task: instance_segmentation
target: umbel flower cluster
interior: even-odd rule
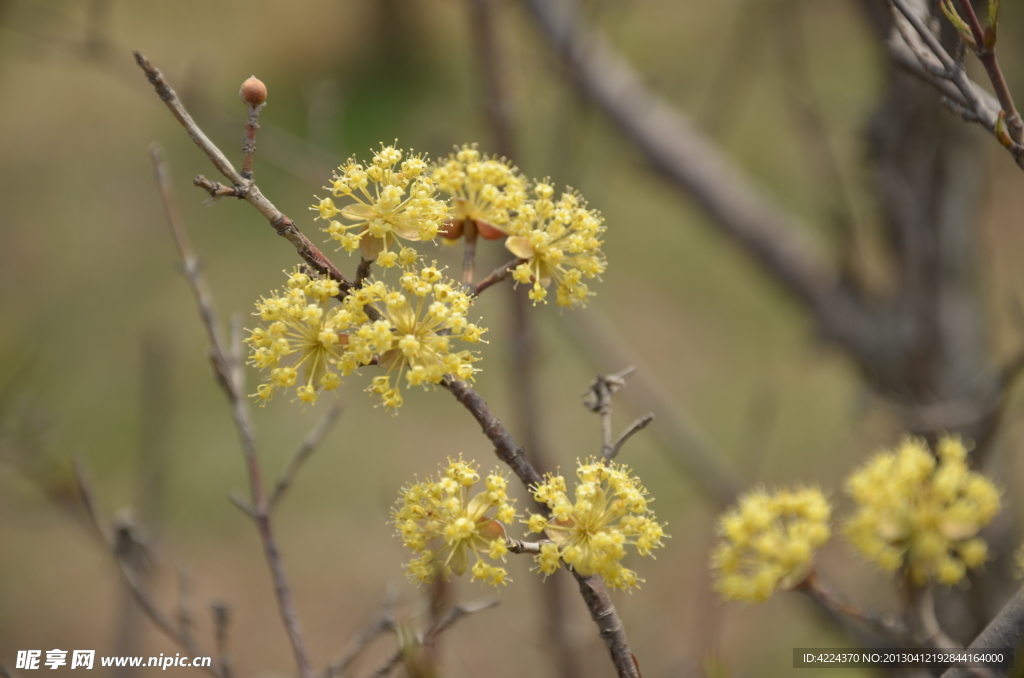
[[[565,479],[559,475],[549,475],[544,483],[534,489],[534,499],[549,506],[550,516],[531,514],[528,525],[531,532],[545,534],[550,541],[542,546],[536,560],[539,570],[546,575],[555,573],[563,561],[585,576],[600,575],[610,587],[621,589],[633,588],[641,581],[635,572],[621,565],[628,546],[632,545],[641,556],[651,555],[653,550],[663,546],[664,530],[648,507],[647,492],[626,466],[602,460],[592,460],[578,466],[574,501],[569,499]]]
[[[663,545],[664,531],[647,506],[646,491],[626,467],[603,461],[593,461],[579,465],[574,503],[567,498],[565,478],[550,474],[544,483],[534,489],[534,498],[551,508],[551,517],[533,513],[527,523],[531,532],[545,534],[536,559],[538,570],[547,577],[565,563],[584,576],[600,575],[611,588],[627,589],[635,587],[643,580],[621,563],[630,544],[644,557]],[[392,514],[401,541],[417,556],[407,565],[410,578],[421,583],[463,574],[471,558],[475,559],[471,578],[495,585],[507,582],[507,571],[488,562],[502,559],[508,551],[506,528],[516,516],[506,494],[505,478],[495,473],[487,477],[484,490],[470,497],[474,485],[481,480],[473,463],[450,460],[442,475],[403,488]]]
[[[831,508],[824,494],[818,488],[802,488],[771,493],[763,490],[756,490],[744,496],[736,507],[720,517],[718,531],[723,540],[714,550],[711,557],[712,567],[716,572],[715,590],[728,600],[765,601],[775,590],[790,588],[803,580],[813,567],[815,551],[830,539],[831,533],[829,523]]]
[[[980,474],[967,468],[965,447],[959,438],[944,438],[937,446],[937,459],[920,439],[907,439],[893,452],[880,453],[848,478],[847,490],[860,507],[845,525],[845,536],[858,551],[887,571],[894,571],[904,565],[916,584],[935,581],[948,585],[955,585],[964,578],[967,569],[977,568],[985,562],[988,553],[985,541],[977,536],[981,528],[988,524],[1000,510],[1000,493],[993,483]]]
[[[601,249],[600,235],[604,228],[600,217],[586,207],[586,203],[577,193],[567,192],[554,201],[554,188],[546,182],[539,182],[534,188],[535,200],[523,205],[519,214],[509,226],[510,237],[506,241],[506,248],[524,261],[515,268],[514,277],[518,283],[533,283],[529,296],[535,302],[547,300],[547,287],[555,283],[557,304],[564,307],[584,306],[591,291],[583,280],[596,278],[605,271],[606,264]]]
[[[403,400],[399,386],[438,384],[447,373],[463,379],[472,379],[477,354],[460,346],[478,344],[485,329],[466,319],[472,300],[434,266],[426,266],[418,271],[405,271],[396,289],[378,281],[360,288],[332,307],[327,301],[339,295],[339,285],[335,281],[313,278],[297,270],[290,275],[285,290],[257,303],[258,315],[269,324],[253,329],[247,341],[251,347],[250,362],[268,371],[267,382],[259,387],[256,396],[265,402],[279,389],[295,386],[299,400],[316,402],[318,389],[333,390],[358,367],[375,363],[386,372],[373,378],[369,390],[377,395],[386,408],[399,408]]]
[[[453,574],[462,576],[472,560],[471,578],[496,585],[508,582],[506,569],[492,564],[501,561],[508,552],[505,527],[517,517],[506,491],[506,479],[496,472],[487,476],[484,490],[470,497],[471,489],[481,480],[477,467],[472,463],[449,459],[448,465],[441,474],[403,488],[392,515],[403,544],[418,555],[407,566],[410,578],[419,582],[432,582],[439,578],[446,580]]]
[[[904,569],[915,587],[932,582],[953,586],[964,581],[967,570],[981,567],[988,557],[988,547],[978,533],[1000,511],[1000,492],[990,480],[967,467],[967,449],[959,438],[943,437],[932,452],[922,439],[906,438],[895,451],[881,451],[847,478],[847,490],[858,506],[844,524],[843,532],[853,548],[888,572]],[[714,550],[710,561],[716,577],[715,588],[724,598],[760,602],[776,591],[800,585],[813,569],[815,551],[829,539],[829,505],[820,490],[804,490],[771,494],[760,489],[749,494],[721,518],[718,530],[723,540]]]
[[[250,331],[250,363],[264,371],[264,382],[253,395],[264,404],[279,390],[294,388],[298,400],[314,404],[320,392],[337,388],[343,378],[362,366],[376,365],[386,372],[373,377],[369,389],[386,408],[395,410],[403,404],[402,387],[440,383],[446,377],[472,379],[478,355],[461,344],[478,344],[486,328],[467,320],[472,297],[463,285],[444,277],[435,264],[427,266],[415,245],[438,239],[451,242],[471,231],[487,239],[506,238],[506,248],[516,257],[508,266],[516,283],[531,284],[530,299],[546,303],[548,288],[554,285],[556,302],[563,307],[582,307],[593,293],[584,280],[597,279],[606,267],[600,239],[604,220],[570,189],[556,199],[554,189],[546,180],[532,185],[507,160],[481,154],[474,145],[464,145],[439,164],[384,144],[366,164],[351,158],[338,168],[327,188],[331,194],[310,207],[328,224],[323,230],[347,252],[360,251],[364,264],[383,272],[396,268],[397,283],[370,276],[344,295],[337,284],[300,271],[292,274],[285,290],[259,300],[256,313],[265,324]]]
[[[473,144],[463,146],[434,168],[431,177],[442,192],[451,197],[454,215],[441,233],[446,242],[453,243],[464,234],[468,222],[472,221],[479,234],[486,239],[495,240],[505,236],[513,216],[519,212],[527,202],[528,181],[507,160],[482,155]]]
[[[438,198],[435,184],[424,174],[429,167],[421,156],[412,156],[402,161],[403,153],[391,146],[383,146],[367,166],[351,158],[337,170],[329,188],[334,198],[346,198],[347,204],[339,209],[331,198],[322,198],[314,208],[322,219],[331,220],[326,232],[349,252],[360,249],[366,259],[378,258],[382,252],[387,253],[381,264],[385,266],[394,265],[400,255],[392,250],[400,239],[411,242],[433,240],[448,217],[448,206]],[[351,224],[333,220],[338,214]]]

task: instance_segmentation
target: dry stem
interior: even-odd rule
[[[183,633],[159,608],[140,584],[134,574],[119,555],[117,541],[100,514],[94,492],[80,460],[75,458],[73,467],[78,494],[95,535],[110,553],[115,557],[122,580],[130,591],[139,607],[160,630],[166,636],[181,647],[191,656],[203,656],[207,653],[194,643],[189,634]],[[230,678],[223,674],[219,667],[202,667],[216,678]]]
[[[454,606],[448,613],[429,628],[418,640],[421,645],[429,645],[436,641],[439,635],[465,616],[486,610],[499,604],[497,598],[480,602]],[[399,648],[372,674],[370,678],[382,678],[388,674],[402,661],[404,648]]]
[[[226,678],[232,678],[232,665],[227,648],[227,633],[230,620],[230,609],[224,602],[216,602],[211,604],[211,610],[214,620],[216,643],[217,659],[222,675]]]
[[[636,371],[635,367],[631,366],[611,375],[599,375],[591,385],[587,394],[588,399],[583,403],[586,407],[600,416],[602,432],[602,457],[607,460],[614,459],[626,441],[635,434],[650,424],[655,418],[654,413],[647,413],[632,423],[618,438],[613,440],[612,423],[612,395],[621,388],[625,386],[627,381]]]
[[[154,145],[151,150],[157,181],[172,233],[210,341],[210,357],[214,372],[230,404],[235,425],[241,444],[250,486],[251,500],[251,516],[256,524],[273,582],[280,615],[286,630],[301,678],[311,678],[312,672],[299,627],[297,615],[283,568],[270,520],[270,507],[264,491],[261,469],[256,452],[255,440],[242,380],[239,360],[232,360],[228,349],[221,337],[210,297],[172,195],[167,169],[162,160],[159,148]],[[163,80],[156,71],[158,82]],[[144,59],[139,56],[141,66]]]
[[[982,28],[973,6],[968,0],[959,0],[976,43],[977,47],[976,55],[985,68],[1001,106],[1005,114],[1005,119],[1011,139],[1019,144],[1024,140],[1024,125],[1014,103],[1013,99],[996,55],[994,39],[990,48],[986,47],[987,40],[985,32]]]
[[[905,44],[918,60],[921,68],[910,70],[936,86],[962,110],[961,116],[968,122],[978,122],[987,128],[1010,151],[1020,167],[1024,168],[1024,150],[1020,137],[1020,120],[993,52],[985,52],[983,37],[979,43],[978,56],[985,64],[999,97],[999,103],[993,107],[990,95],[986,95],[968,78],[963,66],[946,51],[923,19],[906,0],[889,0],[899,14],[894,16],[894,23]],[[908,65],[896,38],[890,40],[890,49],[899,65]],[[1000,111],[1005,112],[1005,124],[1011,133],[1004,138],[1000,128],[1004,119]],[[916,37],[908,32],[902,21],[912,27]],[[972,7],[968,19],[973,16],[975,25],[977,20]],[[961,2],[962,6],[969,7],[970,2]],[[954,94],[947,85],[952,85],[955,90]],[[1012,119],[1017,127],[1010,127]]]
[[[373,640],[386,631],[394,629],[394,621],[388,605],[384,605],[379,613],[358,635],[351,638],[344,648],[339,652],[324,671],[320,674],[319,678],[332,678],[343,675],[351,664]]]

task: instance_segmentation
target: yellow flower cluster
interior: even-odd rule
[[[513,215],[521,209],[527,198],[527,182],[507,160],[481,155],[474,144],[465,144],[446,160],[434,167],[431,177],[441,191],[453,198],[455,215],[441,232],[442,236],[448,239],[458,239],[462,234],[466,220],[473,220],[482,237],[493,240],[503,237]]]
[[[606,263],[601,247],[600,235],[604,229],[603,220],[599,213],[588,209],[584,200],[576,192],[564,192],[558,200],[553,200],[554,188],[544,180],[536,184],[534,191],[535,199],[524,203],[515,219],[509,224],[506,248],[524,261],[515,268],[513,276],[517,283],[534,283],[529,295],[534,302],[546,302],[547,289],[553,281],[556,286],[556,301],[562,307],[583,307],[591,293],[583,278],[594,279],[606,270]]]
[[[827,542],[831,534],[829,523],[831,509],[825,496],[815,487],[770,493],[763,490],[756,490],[742,497],[738,505],[720,517],[718,531],[723,540],[712,552],[711,566],[715,573],[715,590],[726,599],[759,602],[766,600],[775,590],[791,588],[804,580],[813,567],[815,550]]]
[[[422,386],[440,383],[447,373],[463,380],[472,380],[476,369],[473,365],[479,358],[470,350],[452,350],[455,339],[468,344],[478,344],[486,329],[468,321],[465,316],[473,299],[459,289],[458,283],[444,277],[435,266],[428,266],[417,272],[408,271],[401,277],[401,289],[391,289],[380,281],[354,292],[346,301],[365,315],[365,308],[372,305],[381,318],[371,322],[368,317],[359,328],[349,336],[349,349],[360,364],[367,365],[376,360],[388,373],[374,378],[369,390],[379,395],[385,407],[397,408],[402,406],[402,395],[398,388],[404,375],[407,386]]]
[[[339,294],[339,283],[328,279],[317,279],[297,270],[290,274],[285,291],[281,294],[275,292],[256,303],[257,315],[268,325],[254,329],[245,341],[251,345],[250,363],[268,372],[266,383],[259,386],[255,395],[264,402],[271,399],[277,389],[293,387],[298,382],[297,395],[302,401],[315,403],[319,389],[332,390],[341,384],[340,375],[348,374],[355,365],[344,361],[345,347],[340,331],[350,324],[339,306],[328,308],[328,301]],[[289,365],[282,365],[282,360],[290,356],[297,356]]]
[[[316,402],[318,389],[336,389],[341,379],[362,365],[376,363],[386,369],[386,374],[375,377],[368,390],[378,395],[386,408],[398,408],[403,401],[399,386],[403,378],[408,386],[436,384],[448,373],[464,380],[473,378],[477,357],[471,350],[455,350],[455,342],[478,344],[485,329],[468,321],[466,315],[473,300],[434,266],[430,266],[403,274],[396,290],[379,281],[363,287],[346,296],[340,304],[327,309],[327,299],[340,293],[336,281],[313,279],[299,271],[290,275],[286,294],[275,294],[257,303],[257,314],[271,325],[252,330],[248,341],[253,348],[249,361],[261,369],[269,369],[268,383],[259,387],[255,397],[269,401],[276,389],[295,385],[300,368],[303,372],[303,385],[296,390],[301,401]],[[281,359],[298,353],[297,361],[282,367]]]
[[[551,541],[543,545],[536,560],[540,570],[546,575],[555,573],[563,560],[583,576],[601,575],[607,584],[614,588],[625,589],[636,587],[640,580],[635,572],[622,566],[626,545],[633,545],[641,556],[650,555],[653,549],[663,546],[664,530],[647,506],[646,491],[626,466],[602,460],[593,460],[578,467],[574,502],[568,498],[565,479],[561,476],[548,476],[545,482],[534,489],[534,498],[551,508],[550,518],[534,513],[528,520],[529,529],[535,533],[545,533]]]
[[[461,576],[469,566],[471,555],[475,561],[471,569],[472,578],[494,585],[504,584],[508,581],[506,569],[486,562],[503,560],[508,551],[504,524],[510,524],[517,516],[511,501],[507,496],[507,482],[504,476],[494,472],[486,478],[484,490],[470,497],[471,489],[481,479],[474,463],[449,459],[448,465],[442,474],[403,488],[391,516],[404,545],[418,555],[407,566],[410,579],[420,582],[432,582],[439,578],[447,581],[453,574]]]
[[[918,586],[932,580],[952,586],[961,581],[968,570],[981,566],[987,558],[987,544],[978,535],[979,530],[990,522],[1000,509],[1000,493],[993,483],[980,474],[969,470],[966,461],[967,453],[961,439],[946,437],[937,444],[938,461],[921,439],[907,438],[896,451],[879,453],[848,479],[847,490],[860,507],[845,525],[845,534],[856,549],[889,572],[905,566]]]
[[[360,248],[365,259],[377,259],[382,266],[389,267],[400,262],[407,266],[415,261],[415,251],[404,248],[399,252],[392,251],[397,238],[409,241],[432,241],[448,218],[448,205],[438,198],[436,187],[427,174],[428,166],[422,156],[411,156],[402,161],[403,152],[391,146],[383,146],[366,166],[352,158],[339,168],[328,188],[335,198],[345,198],[353,201],[339,208],[332,198],[323,198],[309,209],[319,212],[318,219],[330,220],[325,231],[345,249],[350,252]],[[333,219],[339,214],[350,223],[346,224]]]

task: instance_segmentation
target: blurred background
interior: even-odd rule
[[[496,148],[485,112],[485,80],[474,41],[471,3],[458,0],[339,0],[164,2],[3,0],[0,4],[0,371],[4,441],[0,462],[0,661],[11,667],[18,649],[89,649],[112,655],[128,641],[140,655],[179,651],[125,601],[114,560],[53,496],[75,500],[69,460],[77,454],[89,472],[104,516],[133,514],[153,554],[152,596],[171,614],[177,604],[179,572],[186,572],[199,637],[212,648],[210,601],[224,601],[232,611],[229,648],[239,676],[293,675],[294,669],[255,529],[227,497],[247,484],[229,409],[210,374],[204,333],[167,229],[147,150],[154,140],[164,148],[185,222],[200,254],[223,322],[278,286],[298,257],[249,205],[227,199],[211,206],[190,181],[195,174],[221,179],[154,94],[129,53],[138,49],[160,67],[206,133],[238,164],[245,117],[237,86],[254,73],[270,90],[257,143],[255,176],[263,192],[318,244],[322,236],[307,209],[339,160],[393,140],[438,158],[465,141]],[[742,486],[820,483],[842,507],[841,479],[870,452],[900,439],[906,423],[842,352],[820,343],[806,315],[690,202],[659,177],[593,106],[579,97],[553,51],[519,2],[492,2],[495,44],[501,51],[519,166],[527,175],[578,188],[606,218],[608,271],[591,305],[616,329],[612,339],[629,360],[593,359],[577,320],[551,306],[527,309],[535,337],[536,427],[551,468],[600,451],[599,420],[580,405],[593,378],[635,364]],[[837,183],[821,168],[819,151],[827,145],[858,237],[861,273],[884,291],[887,254],[863,132],[886,90],[886,54],[860,3],[850,0],[589,0],[584,13],[632,62],[650,86],[688,115],[779,204],[811,225],[803,235],[838,259],[847,253],[831,209]],[[342,418],[306,465],[276,514],[276,532],[314,667],[322,667],[374,615],[390,590],[410,610],[424,598],[402,575],[404,553],[386,521],[399,487],[458,453],[493,468],[498,463],[477,425],[444,390],[411,393],[397,418],[375,407],[355,377],[338,391]],[[658,419],[621,454],[643,480],[672,538],[656,557],[628,562],[647,581],[638,592],[614,597],[645,676],[787,675],[794,647],[841,645],[849,641],[799,594],[778,595],[764,605],[723,604],[711,593],[707,561],[719,509],[658,431]],[[446,676],[565,675],[556,657],[571,653],[579,675],[615,675],[572,581],[542,586],[523,557],[509,557],[513,585],[497,593],[502,604],[446,631],[440,644]],[[1023,279],[1020,171],[991,138],[942,112],[977,148],[978,199],[972,213],[986,346],[993,364],[1012,354],[1022,334],[1014,309]],[[489,332],[477,388],[514,432],[524,431],[513,393],[520,364],[510,351],[511,296],[499,287],[477,304]],[[282,398],[253,413],[266,476],[272,480],[330,400],[302,409]],[[821,570],[845,594],[884,609],[894,594],[889,580],[836,539],[821,552]],[[1008,544],[1020,543],[1012,494],[1022,480],[1020,398],[1011,391],[988,463],[1007,490]],[[1006,2],[999,51],[1012,88],[1024,93],[1024,10]],[[382,636],[356,664],[355,675],[367,675],[394,649],[394,639]],[[545,597],[563,598],[567,632],[553,640]],[[451,595],[461,603],[494,596],[490,589],[457,580]],[[486,271],[507,259],[499,243],[483,241],[479,270]],[[794,87],[811,96],[815,126],[792,103]],[[616,399],[616,429],[644,413]],[[459,250],[437,248],[438,259],[457,270]],[[350,275],[358,262],[341,252],[332,259]]]

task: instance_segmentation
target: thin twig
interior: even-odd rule
[[[693,480],[694,487],[706,495],[713,505],[722,508],[732,503],[745,483],[731,467],[722,453],[713,446],[688,413],[679,407],[652,376],[654,372],[639,362],[639,357],[621,335],[615,325],[595,306],[562,316],[563,326],[593,365],[635,364],[639,369],[622,396],[634,412],[649,410],[657,417],[660,425],[652,429],[666,454]]]
[[[232,678],[232,665],[227,648],[228,628],[230,621],[230,609],[226,603],[218,601],[210,604],[214,622],[216,643],[217,661],[224,678]]]
[[[614,459],[617,455],[625,443],[634,435],[645,428],[654,421],[655,417],[654,413],[647,413],[636,420],[626,429],[612,445],[610,454],[606,455],[605,459]]]
[[[319,678],[333,678],[344,675],[351,664],[373,640],[383,633],[394,628],[394,620],[388,606],[384,605],[381,610],[368,625],[367,625],[340,650],[324,671],[320,674]]]
[[[958,0],[966,17],[977,46],[976,55],[983,65],[1002,108],[1005,113],[1005,120],[1011,138],[1020,145],[1024,139],[1024,125],[1014,103],[1013,98],[996,56],[995,37],[993,32],[990,46],[985,31],[982,27],[971,2],[964,0]],[[989,17],[990,21],[994,21],[997,17]]]
[[[508,278],[512,271],[524,260],[516,258],[510,261],[497,268],[485,278],[478,283],[473,289],[472,295],[477,296],[490,287]]]
[[[229,501],[250,518],[255,518],[256,512],[250,502],[243,497],[236,491],[232,491],[229,495]]]
[[[420,644],[427,645],[435,642],[439,635],[465,616],[477,613],[498,605],[500,601],[495,598],[481,602],[455,606],[425,633],[420,640]],[[371,674],[369,678],[382,678],[390,673],[403,659],[404,648],[399,648],[375,671]]]
[[[441,382],[441,386],[450,391],[461,404],[468,410],[481,426],[484,434],[495,447],[495,453],[502,462],[509,466],[522,483],[529,491],[543,483],[543,479],[526,458],[523,449],[493,414],[485,400],[467,383],[448,377]],[[537,506],[546,516],[551,511],[545,503],[537,502]]]
[[[119,556],[114,536],[100,515],[95,496],[81,460],[76,457],[73,467],[78,494],[94,532],[106,549],[115,557],[122,580],[134,597],[137,604],[149,619],[159,628],[161,632],[192,656],[205,656],[206,652],[194,643],[188,635],[183,635],[171,620],[163,614]],[[216,678],[228,678],[216,667],[202,667]]]
[[[825,608],[833,612],[851,619],[884,636],[903,642],[908,642],[912,639],[909,630],[901,624],[894,620],[871,611],[865,610],[844,599],[840,598],[832,588],[818,578],[813,571],[804,581],[795,588],[804,593]]]
[[[352,284],[340,271],[298,228],[292,220],[277,209],[260,191],[256,184],[239,173],[223,153],[203,132],[190,116],[161,72],[136,50],[135,58],[159,96],[189,135],[216,167],[233,185],[233,194],[243,198],[259,211],[270,223],[277,233],[291,242],[302,258],[318,272],[327,275],[339,283],[345,294],[351,289]]]
[[[999,127],[1003,124],[1009,125],[1009,118],[1004,118],[1000,111],[1004,111],[1006,116],[1017,115],[1004,80],[1002,84],[1006,102],[1000,97],[998,107],[994,110],[987,103],[977,86],[967,76],[963,65],[946,51],[925,21],[906,0],[889,0],[900,15],[894,17],[895,26],[899,29],[901,18],[909,23],[931,54],[922,55],[913,38],[901,30],[901,36],[910,49],[915,52],[924,72],[929,75],[925,79],[933,83],[947,81],[958,90],[962,100],[957,102],[962,105],[1008,149],[1020,166],[1024,169],[1024,148],[1019,139],[1010,134],[1004,138]],[[942,70],[941,75],[929,63],[932,56],[937,60]],[[1001,71],[994,73],[990,70],[988,75],[1002,79]],[[992,63],[995,57],[993,52],[990,60],[987,55],[982,60]],[[984,50],[983,41],[979,45],[979,50]],[[1020,119],[1018,114],[1016,120],[1019,125]],[[977,55],[982,59],[982,51]],[[999,86],[993,81],[998,91]]]
[[[186,641],[191,642],[195,629],[194,616],[191,599],[192,589],[191,578],[186,570],[182,567],[177,567],[178,595],[177,617],[179,632]]]
[[[243,372],[232,358],[232,351],[222,340],[216,321],[212,302],[189,242],[172,194],[169,176],[158,147],[154,145],[151,149],[157,181],[174,238],[211,344],[210,355],[216,377],[229,401],[236,430],[240,440],[250,486],[252,515],[263,546],[264,554],[271,574],[280,615],[288,636],[301,678],[311,678],[312,672],[299,627],[298,619],[273,533],[248,406],[241,381]],[[158,81],[162,83],[162,76],[156,71]],[[145,61],[139,55],[140,65]]]
[[[646,414],[631,425],[618,439],[613,441],[612,422],[612,395],[625,386],[627,381],[636,371],[635,366],[630,366],[617,373],[610,375],[599,375],[591,385],[587,393],[587,400],[583,403],[586,407],[600,416],[602,432],[602,458],[609,460],[614,458],[628,438],[651,423],[655,416],[651,413]]]
[[[300,444],[290,457],[268,500],[271,510],[276,506],[292,483],[297,472],[330,431],[341,415],[342,409],[340,403],[333,403],[330,408],[307,434]]]
[[[247,105],[247,122],[245,126],[245,136],[243,144],[243,159],[241,175],[244,179],[252,180],[252,168],[254,156],[256,149],[255,139],[259,126],[258,119],[260,112],[265,104],[261,103],[255,106],[251,105]]]
[[[958,643],[948,636],[942,628],[936,616],[934,586],[929,585],[921,591],[917,613],[923,630],[926,635],[926,644],[937,649],[962,649],[962,645]]]

